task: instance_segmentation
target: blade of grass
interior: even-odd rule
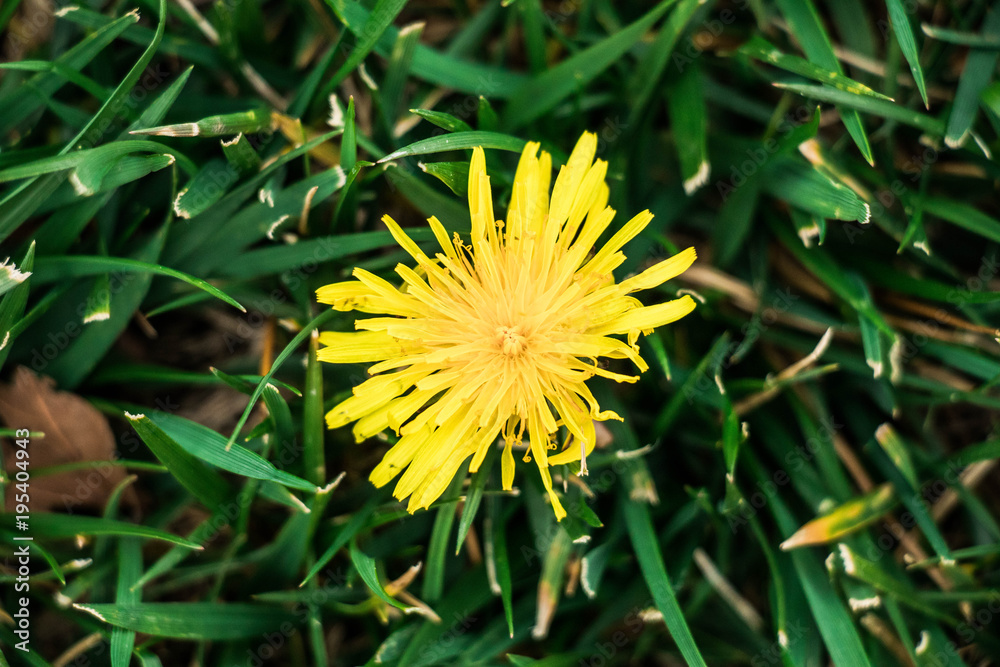
[[[789,24],[792,33],[797,39],[810,61],[821,67],[839,74],[843,72],[815,6],[812,0],[777,0],[778,6]],[[867,162],[873,166],[874,160],[869,141],[857,110],[840,109],[841,118],[847,130]]]
[[[115,273],[149,273],[176,278],[202,290],[233,306],[243,312],[247,312],[243,306],[214,286],[199,278],[165,266],[130,258],[74,255],[58,257],[46,257],[36,272],[36,281],[40,284],[62,281],[70,278]]]
[[[925,80],[919,60],[919,53],[906,10],[901,0],[886,0],[887,8],[892,27],[901,50],[908,63],[925,107],[929,109]]]
[[[257,637],[276,630],[284,623],[292,623],[294,618],[291,613],[278,607],[243,603],[224,603],[149,602],[126,605],[114,604],[75,604],[74,608],[91,614],[110,625],[154,636],[196,640],[222,640]]]
[[[529,80],[514,93],[509,102],[504,119],[504,127],[509,131],[514,131],[536,119],[585,85],[626,54],[677,0],[664,0],[635,22],[590,47],[571,56],[562,62]]]
[[[972,48],[966,61],[948,120],[945,144],[950,148],[956,148],[963,145],[971,132],[979,106],[979,96],[993,79],[1000,52],[994,49],[980,48]],[[1000,39],[1000,10],[995,9],[987,11],[983,22],[982,31],[983,36]]]
[[[207,507],[214,511],[233,497],[232,489],[219,474],[184,449],[148,417],[144,414],[134,415],[126,412],[125,415],[140,437],[154,454],[168,469],[173,477],[186,489]]]

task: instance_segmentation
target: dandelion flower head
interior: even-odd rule
[[[356,332],[323,332],[319,360],[336,363],[373,363],[367,380],[325,416],[330,429],[354,422],[353,432],[358,443],[390,428],[399,436],[369,479],[380,488],[402,473],[393,493],[400,500],[409,497],[408,511],[429,507],[445,490],[463,463],[471,457],[470,471],[477,472],[491,447],[502,437],[502,488],[512,489],[515,467],[513,449],[527,437],[526,462],[533,458],[558,520],[566,515],[553,484],[549,467],[580,461],[580,474],[586,474],[586,457],[596,445],[595,421],[622,418],[610,410],[602,410],[586,383],[594,375],[631,383],[639,377],[612,372],[598,358],[628,359],[642,372],[649,367],[638,353],[637,338],[688,314],[695,307],[690,295],[648,307],[629,294],[657,286],[686,270],[696,258],[692,247],[618,283],[612,273],[625,259],[621,248],[644,228],[654,216],[644,210],[615,232],[605,245],[593,253],[595,243],[611,223],[616,211],[608,207],[607,162],[595,159],[597,135],[585,133],[560,171],[550,192],[551,158],[536,142],[527,143],[519,160],[506,220],[496,220],[483,149],[475,148],[469,169],[468,196],[471,219],[471,245],[450,237],[436,217],[428,221],[442,251],[428,256],[389,215],[382,218],[396,240],[412,257],[417,267],[398,264],[399,287],[359,267],[352,272],[356,279],[320,287],[317,300],[336,309],[382,315],[355,320]],[[561,449],[556,443],[561,427],[566,435]]]

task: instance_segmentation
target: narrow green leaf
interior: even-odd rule
[[[677,148],[685,192],[689,197],[707,182],[710,174],[710,164],[707,151],[707,110],[703,93],[699,66],[692,62],[676,79],[668,84],[666,93],[674,141]]]
[[[211,510],[215,510],[232,497],[232,491],[222,477],[184,449],[145,414],[133,415],[126,412],[126,416],[142,439],[154,454],[168,469],[176,480]]]
[[[901,0],[886,0],[887,9],[896,38],[901,50],[909,65],[919,92],[925,107],[929,109],[929,104],[926,91],[926,86],[922,69],[919,62],[919,51],[913,33],[906,10]]]
[[[80,71],[100,52],[108,46],[130,26],[136,23],[139,17],[137,11],[129,13],[105,25],[68,50],[55,60],[51,71],[40,73],[30,79],[23,89],[9,93],[0,99],[0,108],[5,109],[0,124],[0,136],[5,136],[33,113],[42,107],[46,100],[60,88],[67,80],[56,72],[61,70]],[[25,93],[32,90],[32,94]]]
[[[245,308],[222,291],[201,279],[165,266],[130,258],[74,255],[75,256],[46,257],[36,272],[36,281],[42,284],[64,280],[68,278],[113,273],[149,273],[167,276],[179,279],[210,294],[244,312]]]
[[[226,445],[227,449],[231,448],[237,439],[242,428],[261,394],[273,375],[282,365],[287,358],[294,352],[296,348],[310,336],[313,330],[317,329],[335,316],[337,312],[331,309],[323,312],[302,328],[277,357],[268,372],[258,384]]]
[[[806,164],[801,159],[776,159],[767,169],[762,179],[762,188],[771,195],[792,205],[825,218],[868,223],[870,218],[870,207],[853,190],[832,180]]]
[[[921,28],[926,35],[936,40],[970,47],[995,50],[1000,49],[1000,36],[966,32],[955,30],[940,26],[936,26],[926,23],[922,23]]]
[[[0,183],[39,176],[73,169],[104,168],[104,171],[97,180],[98,185],[114,161],[129,154],[144,152],[167,154],[182,158],[181,154],[165,145],[153,141],[131,140],[115,142],[94,148],[77,150],[69,153],[36,160],[20,166],[0,170]],[[82,194],[93,194],[97,188],[89,192],[89,183],[77,185],[77,190]],[[87,179],[92,183],[93,179]]]
[[[423,23],[411,23],[400,30],[398,37],[390,55],[386,73],[380,85],[379,105],[385,128],[390,136],[395,136],[395,128],[403,101],[405,86],[410,70],[416,46],[419,42],[423,27]]]
[[[505,127],[510,131],[518,129],[550,110],[567,97],[579,90],[599,74],[624,56],[645,34],[676,0],[665,0],[658,4],[643,17],[592,46],[571,56],[564,61],[527,81],[510,99],[505,117]]]
[[[470,132],[474,130],[467,122],[447,113],[424,109],[411,109],[410,111],[415,114],[437,126],[450,132]],[[478,129],[486,131],[484,127]]]
[[[380,38],[385,34],[405,5],[407,0],[378,0],[359,30],[353,30],[359,39],[357,43],[346,60],[332,77],[331,85],[337,85],[358,67],[375,47]],[[352,5],[356,3],[343,0],[326,0],[340,16],[346,9],[346,5]],[[387,35],[395,45],[400,34],[395,31]]]
[[[236,134],[252,134],[270,128],[272,124],[272,112],[266,108],[258,108],[247,111],[206,117],[198,121],[193,122],[146,128],[131,129],[130,134],[137,135],[149,135],[173,137],[195,137],[202,136],[206,137],[229,136]]]
[[[471,62],[420,44],[416,46],[411,70],[411,74],[432,83],[444,86],[467,93],[503,98],[507,98],[526,80],[525,76],[503,68],[486,66]],[[362,3],[349,0],[325,0],[349,30],[363,39],[370,26],[377,28],[382,24],[371,16],[378,10],[368,11]],[[398,30],[391,25],[382,31],[374,50],[384,57],[388,57],[398,37]]]
[[[511,570],[507,546],[506,529],[506,523],[501,517],[498,503],[494,499],[490,499],[489,510],[484,530],[486,537],[485,555],[491,590],[495,594],[500,595],[510,638],[514,638],[514,629],[512,595],[512,583]]]
[[[385,247],[394,245],[395,241],[387,230],[352,234],[343,234],[302,240],[292,245],[278,245],[252,249],[238,256],[238,261],[232,262],[220,268],[220,275],[229,279],[244,280],[301,268],[305,260],[311,260],[319,264]]]
[[[842,73],[822,67],[804,59],[784,53],[772,44],[758,35],[753,35],[750,40],[740,47],[739,51],[748,56],[775,66],[781,69],[812,79],[821,83],[854,95],[862,95],[892,102],[891,98],[875,91],[869,87],[848,77]]]
[[[364,506],[353,513],[347,523],[340,530],[330,545],[316,561],[299,586],[302,586],[322,570],[338,551],[349,543],[369,520],[381,497],[377,494],[370,498]]]
[[[628,83],[628,95],[630,99],[630,124],[638,123],[640,117],[645,111],[659,85],[668,61],[679,39],[696,11],[705,4],[705,0],[680,0],[677,5],[671,12],[657,33],[653,42],[639,61]],[[681,73],[692,64],[689,58],[683,57],[676,61],[677,68],[681,68]]]
[[[475,518],[480,505],[485,487],[490,475],[499,450],[495,447],[490,447],[487,452],[479,468],[472,476],[461,515],[456,542],[455,554],[458,555]]]
[[[783,90],[788,90],[812,99],[829,102],[845,107],[854,108],[879,117],[894,120],[937,136],[942,136],[945,130],[943,122],[937,119],[903,107],[893,103],[865,96],[851,94],[837,89],[820,86],[779,83],[773,85]]]
[[[288,487],[310,492],[316,492],[316,485],[289,473],[278,469],[269,461],[240,445],[234,444],[227,449],[227,442],[224,436],[202,425],[174,414],[159,412],[150,412],[148,418],[188,453],[214,466],[251,479],[269,480]]]
[[[110,305],[111,289],[110,280],[108,274],[100,274],[95,279],[86,302],[82,320],[84,324],[110,319]]]
[[[478,147],[516,152],[521,152],[527,142],[523,139],[511,135],[492,132],[470,131],[466,132],[458,132],[417,141],[407,146],[394,151],[376,162],[379,164],[409,156],[444,152],[453,150],[468,149]]]
[[[258,171],[262,161],[255,149],[244,133],[240,132],[232,139],[228,141],[222,139],[221,146],[224,154],[230,166],[234,168],[239,174],[244,175]]]
[[[379,580],[375,561],[357,547],[356,541],[351,539],[349,552],[352,563],[364,582],[373,593],[388,604],[404,611],[408,611],[410,607],[398,601],[387,593]]]
[[[140,591],[131,589],[142,573],[142,555],[140,542],[133,538],[124,538],[119,542],[118,555],[118,574],[116,598],[116,604],[123,606],[133,605],[140,602],[141,598]],[[111,631],[110,650],[110,655],[112,667],[128,667],[135,642],[135,632],[127,629],[116,627]]]
[[[467,196],[468,186],[469,162],[434,162],[428,163],[420,162],[419,166],[421,170],[439,179],[456,195],[463,198]]]
[[[777,0],[777,4],[789,24],[792,33],[797,39],[811,62],[837,74],[843,74],[843,70],[835,54],[830,40],[824,28],[818,12],[812,0]],[[842,108],[840,111],[843,123],[863,156],[871,164],[875,164],[867,135],[857,111]]]
[[[355,105],[353,96],[350,97],[345,118],[344,132],[341,138],[340,167],[346,172],[353,170],[357,160],[357,134]]]
[[[75,608],[89,613],[110,625],[158,637],[166,637],[195,640],[225,640],[260,637],[277,630],[282,624],[295,621],[293,614],[281,608],[256,604],[226,603],[192,603],[170,602],[155,603],[149,602],[126,605],[114,604],[75,604]]]
[[[8,281],[16,285],[0,299],[0,368],[2,368],[17,335],[13,330],[14,324],[24,312],[24,307],[28,302],[28,294],[30,290],[29,279],[35,263],[35,244],[33,240],[20,264],[20,268],[16,269],[12,266],[0,266],[0,272],[7,271],[10,275]]]
[[[324,448],[325,432],[323,401],[323,374],[322,365],[317,358],[319,332],[314,332],[310,338],[306,369],[303,409],[303,464],[306,478],[318,486],[326,482],[326,469]]]
[[[190,219],[205,211],[223,197],[231,186],[235,184],[240,173],[238,169],[230,163],[221,159],[213,159],[205,162],[198,171],[177,194],[173,204],[174,213],[181,219]]]
[[[157,529],[121,521],[89,516],[51,513],[34,513],[31,517],[31,528],[34,536],[48,538],[74,538],[79,535],[88,535],[92,536],[105,535],[131,536],[168,542],[190,549],[202,549],[199,545],[188,540]],[[0,515],[0,526],[7,528],[14,528],[14,514]]]
[[[925,212],[947,221],[994,242],[1000,243],[1000,221],[990,216],[971,205],[965,202],[941,197],[927,197],[920,200]]]
[[[623,494],[622,500],[626,525],[641,572],[658,609],[662,614],[668,629],[689,666],[707,667],[703,658],[695,643],[683,612],[675,596],[674,589],[667,572],[647,504],[633,501]]]
[[[445,568],[449,540],[456,513],[456,505],[454,501],[459,495],[467,475],[467,466],[463,464],[440,499],[436,502],[440,503],[431,532],[423,574],[422,598],[428,603],[436,603],[441,599],[444,586]]]
[[[979,106],[979,96],[993,79],[1000,53],[997,49],[971,48],[960,79],[953,106],[948,121],[945,142],[949,148],[956,148],[963,145],[971,132]],[[986,12],[982,28],[983,37],[1000,39],[1000,10],[994,9]]]

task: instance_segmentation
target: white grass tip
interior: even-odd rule
[[[869,598],[850,598],[848,601],[852,612],[857,613],[879,608],[883,602],[880,596],[874,596]]]
[[[75,603],[71,605],[75,609],[87,612],[91,614],[103,622],[107,623],[107,619],[97,611],[94,609],[85,605]]]
[[[283,223],[288,220],[290,216],[286,214],[280,217],[274,222],[270,225],[266,233],[266,235],[269,240],[275,240],[274,234]]]
[[[703,160],[695,174],[688,178],[683,183],[683,187],[686,195],[690,196],[704,185],[707,181],[709,177],[711,168],[707,160]]]
[[[184,188],[179,192],[174,201],[173,207],[175,215],[184,219],[190,219],[191,215],[189,211],[181,207],[181,201],[184,196],[189,190],[189,188]]]
[[[839,554],[844,566],[845,573],[853,576],[856,572],[856,567],[853,554],[848,546],[844,544],[840,544],[838,547]]]
[[[371,76],[368,71],[365,65],[363,63],[358,66],[358,73],[367,87],[373,92],[379,90],[379,86]]]
[[[24,272],[20,270],[12,263],[8,264],[7,259],[0,263],[0,275],[4,276],[9,281],[20,284],[30,276],[32,272]]]
[[[69,180],[75,192],[79,195],[85,197],[92,196],[97,191],[82,182],[76,170],[75,170],[70,173]]]
[[[330,114],[327,120],[327,125],[333,128],[338,129],[346,126],[344,110],[336,93],[332,93],[329,97],[328,100],[330,108]]]
[[[820,236],[820,227],[814,223],[807,227],[800,228],[798,231],[798,235],[804,246],[809,248],[813,247],[815,243],[817,243]]]

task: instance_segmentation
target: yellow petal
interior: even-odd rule
[[[430,260],[427,256],[394,220],[388,215],[383,215],[382,220],[398,244],[411,255],[418,264],[423,265],[430,264]]]
[[[332,363],[359,363],[385,360],[399,355],[404,352],[404,347],[399,342],[382,331],[346,332],[332,332],[328,331],[320,334],[319,343],[325,346],[318,351],[317,358],[321,361]]]
[[[593,162],[597,146],[597,135],[586,131],[579,139],[566,164],[560,171],[553,188],[549,213],[549,223],[560,228],[570,213],[576,200],[582,182]]]
[[[593,267],[603,264],[611,255],[616,253],[627,243],[642,231],[653,218],[652,214],[647,210],[636,215],[614,234],[607,244],[598,251],[593,258],[580,272],[584,273],[597,270]]]
[[[369,479],[377,487],[382,487],[390,481],[409,464],[426,442],[432,429],[425,430],[402,437],[386,454],[370,475]]]
[[[512,452],[512,441],[508,440],[505,445],[502,455],[502,461],[501,465],[502,471],[502,489],[508,491],[512,490],[515,471],[515,464]]]
[[[668,259],[660,262],[637,275],[622,281],[619,286],[621,293],[627,293],[651,288],[660,285],[684,272],[692,265],[696,258],[695,248],[691,247]]]
[[[682,298],[659,304],[635,309],[627,312],[605,324],[588,332],[592,334],[601,335],[629,333],[635,331],[649,331],[679,319],[691,312],[696,307],[693,298],[685,294]]]
[[[358,281],[353,280],[326,285],[317,289],[317,298],[318,302],[331,305],[337,310],[348,311],[353,309],[352,302],[361,300],[376,295],[369,287]]]

